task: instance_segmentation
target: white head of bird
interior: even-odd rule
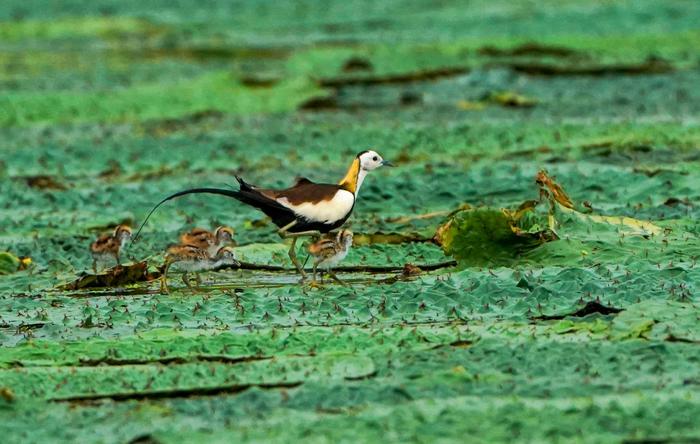
[[[341,182],[346,188],[357,196],[360,188],[368,172],[376,169],[382,166],[393,166],[391,163],[385,160],[375,150],[368,150],[359,153],[345,176]]]
[[[387,165],[391,166],[391,164],[383,159],[377,152],[372,150],[362,152],[358,156],[360,163],[360,165],[363,170],[370,171],[375,169],[383,165]]]

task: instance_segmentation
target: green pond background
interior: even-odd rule
[[[700,438],[700,267],[696,267],[700,246],[700,3],[694,0],[386,1],[335,0],[323,2],[68,0],[58,2],[6,0],[0,2],[0,252],[0,331],[0,432],[4,442],[414,442],[698,442]],[[372,147],[398,165],[369,175],[348,225],[359,239],[338,275],[352,285],[300,286],[290,267],[284,245],[262,213],[217,196],[189,196],[162,206],[125,254],[127,264],[147,259],[152,273],[182,230],[226,224],[235,228],[240,259],[269,269],[222,270],[204,274],[205,288],[191,293],[173,275],[171,295],[160,295],[156,281],[92,290],[61,290],[90,270],[89,242],[118,223],[140,224],[150,208],[168,193],[195,186],[235,187],[234,174],[268,187],[288,186],[298,174],[321,182],[338,182],[356,153]],[[521,236],[515,236],[502,213],[541,196],[534,175],[544,168],[574,200],[576,212],[545,201],[520,222]],[[449,243],[444,250],[432,240],[438,228],[450,219]],[[546,242],[537,235],[553,227],[559,239]],[[420,275],[401,272],[406,263],[424,268]]]

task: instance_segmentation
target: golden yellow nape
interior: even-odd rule
[[[350,192],[354,193],[356,192],[359,173],[360,171],[360,158],[355,158],[347,172],[345,176],[339,183],[343,188]]]

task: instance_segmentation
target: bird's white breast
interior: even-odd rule
[[[210,263],[204,261],[190,260],[184,260],[182,261],[175,262],[171,265],[173,269],[189,272],[196,272],[206,270],[212,267],[211,266]]]
[[[325,267],[333,267],[345,259],[349,252],[349,248],[345,248],[334,255],[327,258],[320,262],[318,266]]]
[[[340,189],[336,193],[332,199],[322,201],[315,203],[307,202],[297,205],[292,204],[285,198],[278,199],[279,203],[295,212],[297,214],[311,221],[327,223],[331,223],[342,219],[351,211],[354,204],[354,194],[348,191]]]

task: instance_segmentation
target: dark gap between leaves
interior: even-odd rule
[[[532,318],[534,320],[561,320],[570,317],[584,317],[596,313],[604,315],[616,314],[624,310],[614,307],[609,307],[594,301],[588,301],[585,306],[575,312],[559,315],[555,315],[547,316],[545,315]]]
[[[54,402],[88,403],[103,400],[121,401],[140,400],[150,400],[179,398],[199,396],[215,396],[227,394],[238,394],[254,387],[264,389],[295,388],[301,386],[304,382],[291,382],[287,383],[257,384],[238,384],[210,387],[168,390],[104,394],[79,395],[62,398],[55,398],[49,401]]]

